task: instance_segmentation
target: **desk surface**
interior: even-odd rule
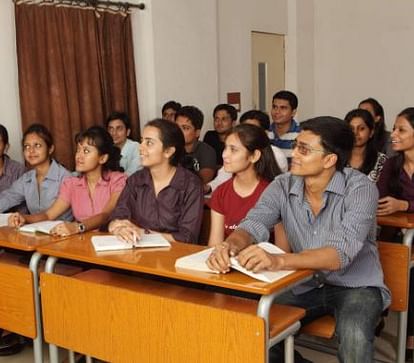
[[[90,239],[95,233],[87,233],[82,235],[77,235],[65,240],[39,247],[38,250],[41,254],[62,258],[127,270],[186,281],[199,283],[242,291],[264,295],[270,294],[287,286],[291,286],[312,276],[312,270],[300,270],[274,283],[265,283],[251,278],[237,271],[233,271],[227,274],[213,274],[175,268],[175,262],[177,258],[197,252],[205,247],[182,243],[173,242],[171,248],[156,248],[125,250],[121,251],[95,252]]]
[[[54,237],[49,235],[38,233],[34,233],[20,232],[14,228],[8,227],[0,227],[0,247],[11,248],[18,250],[27,251],[35,251],[38,247],[42,246],[62,240],[62,237]]]
[[[378,216],[377,219],[377,223],[380,225],[385,226],[389,226],[401,228],[406,228],[410,229],[414,228],[414,213],[397,212],[387,216]]]

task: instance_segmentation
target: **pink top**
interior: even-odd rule
[[[64,179],[60,189],[59,196],[58,198],[70,204],[72,209],[73,216],[77,221],[81,221],[98,214],[101,213],[104,208],[109,201],[112,193],[121,192],[125,186],[127,175],[120,172],[109,172],[105,174],[105,179],[100,179],[95,188],[94,194],[90,196],[86,178],[85,176],[77,177],[68,177]]]

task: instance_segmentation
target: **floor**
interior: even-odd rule
[[[386,320],[386,326],[380,337],[376,341],[376,353],[375,358],[380,362],[395,362],[395,352],[397,323],[396,314],[390,313]],[[338,361],[334,355],[323,353],[301,347],[297,347],[304,357],[316,363],[334,363]],[[0,357],[0,363],[26,363],[33,362],[32,348],[28,345],[23,351],[16,355],[4,357]],[[45,356],[47,357],[47,349],[45,345]],[[61,355],[61,361],[64,361],[62,353]],[[162,363],[160,362],[153,362],[156,363]],[[48,362],[47,359],[44,361]]]

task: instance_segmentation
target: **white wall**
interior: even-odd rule
[[[218,2],[218,20],[219,67],[218,71],[219,77],[219,103],[227,103],[227,92],[240,92],[242,112],[249,110],[253,105],[251,85],[252,80],[251,57],[251,32],[255,31],[282,34],[286,34],[288,29],[287,0],[263,0],[259,1],[239,0],[227,0]],[[210,114],[210,119],[212,119],[212,110],[215,105],[211,105]]]
[[[161,116],[161,108],[164,103],[172,99],[177,101],[184,105],[195,105],[201,109],[206,117],[204,130],[210,127],[207,116],[210,112],[211,106],[216,104],[218,99],[217,44],[217,5],[216,0],[193,1],[185,0],[156,0],[146,2],[146,10],[135,15],[134,26],[137,31],[136,52],[139,100],[141,109],[140,113],[142,124],[152,118]]]
[[[133,23],[140,109],[141,118],[143,122],[159,115],[162,104],[169,99],[176,99],[184,104],[194,104],[199,106],[206,115],[205,129],[211,128],[211,110],[218,102],[225,102],[227,92],[241,91],[242,112],[252,106],[251,85],[250,32],[257,31],[286,34],[286,87],[298,93],[299,99],[299,120],[318,114],[329,114],[342,116],[363,98],[373,96],[384,104],[389,128],[393,122],[396,113],[412,103],[414,79],[414,49],[411,45],[414,34],[414,24],[411,20],[414,9],[414,3],[410,0],[347,0],[263,0],[256,2],[240,0],[143,0],[147,7],[144,11],[134,10]],[[0,86],[0,122],[4,123],[10,132],[12,148],[10,153],[12,157],[20,158],[20,141],[21,137],[18,95],[13,6],[12,1],[0,1],[0,67],[2,79]]]
[[[11,146],[8,153],[11,157],[17,160],[22,160],[20,143],[21,137],[21,123],[20,116],[18,87],[17,62],[15,40],[14,7],[12,1],[0,1],[0,73],[1,77],[0,86],[0,123],[4,125],[8,130],[9,134],[9,142]]]
[[[315,113],[320,114],[330,114],[342,117],[362,99],[370,96],[378,99],[384,105],[388,129],[393,124],[396,114],[404,108],[413,104],[414,84],[414,49],[412,45],[414,34],[414,24],[412,20],[414,12],[414,2],[407,0],[390,1],[386,0],[317,0],[315,4],[315,45],[314,49],[315,59]]]

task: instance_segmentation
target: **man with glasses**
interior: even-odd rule
[[[219,166],[223,165],[223,160],[222,155],[224,148],[224,142],[226,137],[230,132],[232,128],[235,124],[237,120],[237,111],[232,105],[226,104],[220,104],[215,107],[213,112],[214,122],[214,129],[216,130],[211,130],[206,133],[203,141],[213,147],[216,152],[217,164]]]
[[[322,315],[331,314],[336,317],[336,332],[339,344],[338,355],[340,362],[372,362],[374,349],[373,345],[375,328],[382,312],[390,302],[390,294],[383,282],[383,275],[376,243],[376,213],[378,194],[376,187],[363,173],[345,167],[352,149],[354,137],[352,131],[344,121],[331,117],[317,117],[301,124],[302,129],[293,144],[291,172],[278,176],[263,193],[257,204],[229,237],[215,248],[208,261],[210,267],[223,273],[229,272],[229,255],[235,255],[242,266],[254,271],[267,270],[281,270],[312,269],[318,272],[312,282],[301,285],[279,297],[276,302],[304,307],[307,313],[302,323],[305,324]],[[256,246],[255,242],[268,240],[271,227],[280,222],[284,225],[287,239],[275,243],[288,253],[280,255],[269,254]]]

